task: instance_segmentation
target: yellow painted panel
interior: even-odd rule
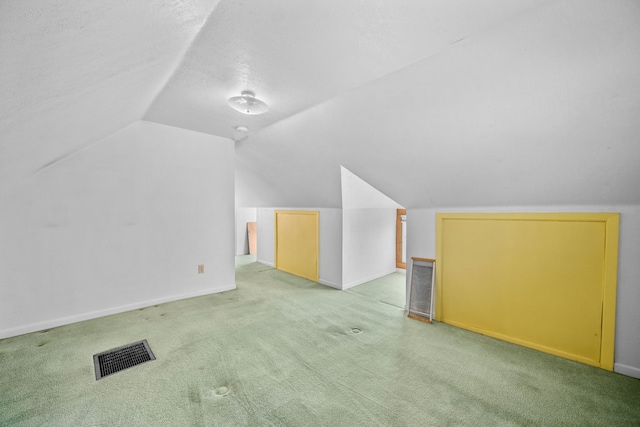
[[[318,265],[319,246],[318,231],[318,219],[319,213],[315,211],[275,211],[275,265],[277,269],[314,281],[318,281],[319,270]]]
[[[613,367],[613,341],[615,314],[615,272],[617,268],[617,252],[618,214],[437,214],[437,257],[439,264],[436,281],[436,312],[438,320],[485,334],[575,360],[609,369]],[[605,330],[602,319],[607,319]]]

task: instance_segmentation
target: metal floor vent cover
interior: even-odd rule
[[[142,340],[137,342],[113,349],[97,354],[93,356],[96,380],[98,380],[118,372],[155,359],[155,357],[146,340]]]

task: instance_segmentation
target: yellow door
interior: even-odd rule
[[[317,282],[319,274],[318,259],[319,252],[318,221],[319,213],[315,211],[275,211],[275,268]]]
[[[617,262],[618,214],[438,214],[438,241],[437,318],[444,322],[574,360],[608,369],[613,367],[613,341],[615,314],[615,279]]]

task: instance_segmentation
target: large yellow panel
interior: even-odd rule
[[[610,283],[612,256],[617,257],[617,214],[438,214],[437,255],[439,263],[437,283],[437,316],[438,320],[592,365],[612,368],[613,341],[607,342],[613,334],[613,323],[603,330],[603,317],[611,318],[611,300],[604,313],[604,296],[616,285]],[[615,219],[616,228],[607,223]],[[615,232],[615,251],[611,244]]]
[[[277,269],[318,282],[318,211],[275,211],[275,265]]]

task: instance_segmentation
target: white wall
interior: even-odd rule
[[[275,208],[257,208],[257,262],[273,267],[275,266]]]
[[[435,257],[435,212],[621,212],[618,270],[615,357],[614,371],[622,374],[640,378],[640,311],[640,262],[640,205],[631,206],[590,206],[500,207],[421,209],[407,209],[407,227],[408,231],[407,252],[408,257]],[[407,281],[410,277],[410,271],[407,270]]]
[[[256,222],[257,218],[257,208],[236,208],[236,214],[235,218],[236,224],[236,255],[244,255],[249,254],[249,247],[247,225],[248,222]]]
[[[343,290],[392,273],[396,271],[396,208],[366,208],[364,209],[343,209]]]
[[[308,210],[319,211],[319,282],[338,289],[342,288],[342,210],[333,208],[307,208],[303,209],[293,208],[257,208],[257,215],[258,241],[257,261],[266,265],[273,267],[275,262],[275,239],[274,235],[275,217],[275,210]]]
[[[320,269],[319,282],[337,289],[342,289],[343,259],[342,249],[343,233],[343,217],[341,209],[319,209],[320,213],[320,261]]]
[[[343,166],[341,166],[341,177],[343,220],[343,267],[342,288],[347,289],[392,273],[396,271],[396,210],[402,207],[393,200]]]
[[[231,140],[148,122],[137,122],[118,132],[0,192],[0,338],[15,335],[167,301],[235,288],[233,248],[234,242],[234,148]],[[205,274],[197,275],[197,264],[205,264]]]

